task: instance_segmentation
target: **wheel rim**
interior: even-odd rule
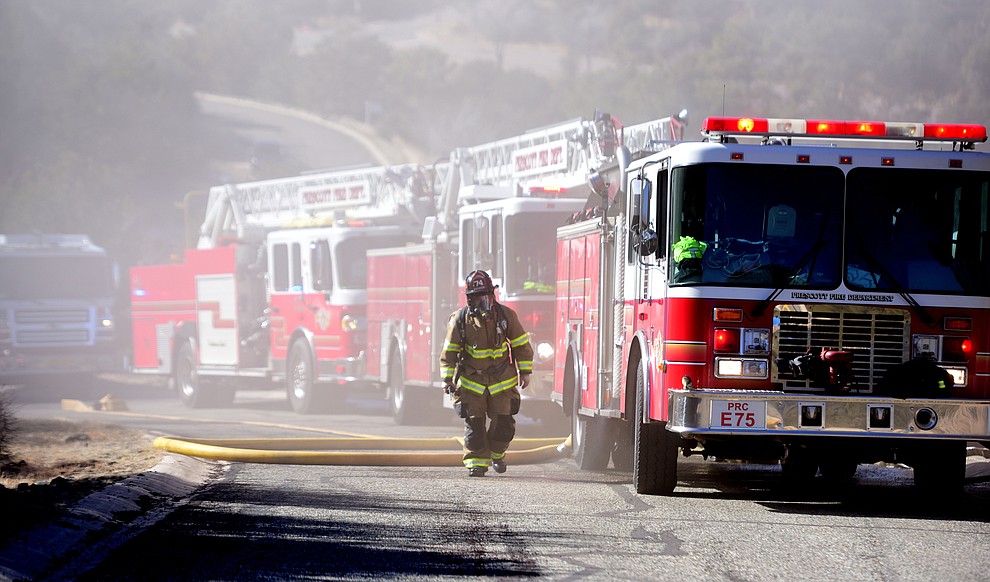
[[[196,391],[196,384],[197,380],[195,370],[188,357],[183,357],[180,363],[178,373],[180,389],[184,397],[189,398],[193,397]]]
[[[307,384],[308,374],[307,365],[303,358],[296,355],[293,359],[291,371],[291,378],[292,394],[297,400],[301,400],[306,397],[307,389]]]
[[[392,358],[389,364],[389,386],[392,393],[392,402],[393,410],[396,414],[402,411],[404,403],[404,393],[398,359]]]
[[[582,445],[585,437],[584,433],[585,429],[584,425],[578,411],[579,406],[576,402],[573,418],[572,429],[573,441],[573,446],[577,448]]]
[[[404,396],[402,392],[402,388],[393,384],[392,389],[393,396],[392,397],[394,410],[398,411],[402,409],[403,401]]]

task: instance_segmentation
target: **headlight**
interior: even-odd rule
[[[952,377],[954,386],[959,387],[963,387],[967,386],[967,368],[947,367],[943,367]]]
[[[345,333],[350,332],[356,331],[358,328],[358,320],[350,315],[344,315],[341,320],[341,328]]]
[[[759,359],[723,358],[716,358],[715,362],[716,366],[716,377],[727,378],[766,379],[768,370],[768,361]]]
[[[552,345],[548,342],[540,342],[537,346],[536,352],[539,360],[544,362],[552,360],[554,354],[554,350]]]

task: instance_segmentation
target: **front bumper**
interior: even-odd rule
[[[14,379],[40,376],[83,373],[115,372],[124,371],[124,359],[123,355],[107,352],[85,354],[6,354],[0,355],[0,379]]]
[[[668,400],[669,420],[667,428],[685,437],[703,439],[707,436],[740,435],[776,436],[784,440],[791,437],[890,437],[990,441],[990,401],[949,399],[902,399],[866,396],[828,396],[817,394],[798,394],[761,391],[718,390],[670,390]]]

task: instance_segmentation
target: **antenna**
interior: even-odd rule
[[[726,115],[725,114],[725,84],[723,84],[722,106],[722,116]]]

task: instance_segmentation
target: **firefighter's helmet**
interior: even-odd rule
[[[465,294],[468,296],[483,294],[494,294],[495,288],[489,275],[484,270],[474,270],[466,277],[465,284]]]

